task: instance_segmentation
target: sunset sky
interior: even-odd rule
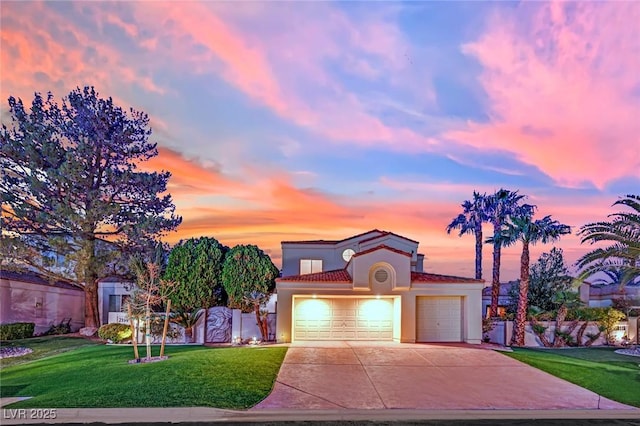
[[[58,101],[77,86],[94,85],[102,97],[112,97],[121,106],[148,112],[160,153],[147,167],[172,171],[169,189],[184,223],[165,239],[173,243],[185,237],[212,236],[225,244],[256,243],[280,266],[280,240],[340,239],[375,228],[391,231],[419,241],[427,272],[474,276],[474,238],[446,234],[446,226],[460,211],[460,203],[477,191],[491,193],[501,187],[519,191],[538,207],[537,218],[549,214],[575,230],[559,242],[569,264],[592,247],[581,245],[575,232],[584,223],[605,219],[617,198],[640,190],[640,2],[337,2],[32,2],[1,1],[0,87],[2,122],[7,123],[8,96],[13,95],[30,104],[34,92],[52,91]],[[520,246],[504,251],[502,277],[505,281],[518,276]],[[491,246],[485,246],[484,279],[490,282]],[[538,245],[532,249],[532,261],[553,246]]]

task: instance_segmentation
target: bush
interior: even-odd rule
[[[108,340],[114,343],[119,343],[131,338],[132,334],[130,326],[125,324],[115,323],[110,323],[101,326],[98,331],[98,336],[102,339]]]
[[[600,331],[605,333],[606,340],[609,345],[614,343],[613,335],[613,331],[618,322],[625,318],[625,314],[618,310],[611,307],[604,308],[596,308],[598,313],[598,317],[597,319],[599,326]]]
[[[26,323],[23,322],[19,323],[4,324],[0,325],[0,340],[12,340],[28,338],[33,337],[35,327],[35,323]]]
[[[49,330],[48,330],[43,334],[46,335],[60,335],[67,334],[71,333],[71,325],[70,327],[71,318],[67,318],[69,319],[62,320],[58,325],[54,324],[50,326]]]

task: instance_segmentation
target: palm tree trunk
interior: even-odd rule
[[[523,241],[523,247],[521,256],[520,275],[519,295],[516,315],[514,325],[514,331],[511,344],[515,346],[524,346],[525,342],[525,323],[527,314],[528,304],[529,271],[529,245],[528,241]]]
[[[494,318],[498,316],[498,305],[500,285],[500,271],[501,251],[501,247],[500,243],[496,243],[498,244],[494,244],[493,257],[493,270],[491,298],[490,313],[490,317]]]
[[[482,279],[482,251],[483,241],[482,228],[481,224],[478,226],[476,226],[475,233],[476,242],[475,247],[475,279]]]

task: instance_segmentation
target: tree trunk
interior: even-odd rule
[[[527,315],[528,303],[529,271],[529,244],[527,241],[523,241],[523,247],[521,256],[520,273],[521,278],[519,288],[519,293],[517,309],[514,325],[514,331],[511,344],[515,346],[524,346],[525,342],[525,323]]]
[[[483,242],[482,225],[476,226],[475,233],[476,240],[475,249],[475,279],[482,279],[482,250]]]
[[[92,277],[89,281],[85,282],[85,327],[92,327],[99,328],[101,324],[98,307],[98,281],[97,277]]]
[[[266,319],[264,322],[260,315],[260,305],[258,304],[254,304],[254,310],[256,317],[257,324],[261,334],[261,340],[263,341],[267,341],[268,337],[267,333],[265,332],[266,324]]]
[[[584,321],[580,328],[578,330],[576,334],[576,338],[577,346],[582,346],[582,341],[584,333],[589,324],[589,321]]]
[[[537,331],[537,327],[536,326],[540,325],[538,321],[534,318],[531,318],[530,323],[533,331],[539,338],[544,347],[551,347],[553,343],[549,342],[549,341],[545,335],[546,327],[544,329],[541,333]]]
[[[494,318],[498,316],[498,305],[500,285],[500,268],[501,252],[501,248],[500,244],[494,244],[493,257],[493,272],[492,283],[491,298],[490,317]]]
[[[99,316],[98,301],[98,277],[95,268],[95,238],[89,238],[83,245],[82,250],[85,257],[83,260],[85,261],[83,272],[84,276],[85,298],[85,327],[92,327],[99,328],[101,324]]]
[[[559,347],[564,345],[564,339],[557,334],[557,331],[560,330],[568,312],[568,309],[563,303],[558,310],[556,318],[556,325],[554,335],[555,335],[553,345],[555,347]]]

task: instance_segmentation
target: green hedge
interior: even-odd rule
[[[12,340],[28,338],[33,337],[35,327],[35,323],[19,322],[21,323],[17,323],[5,324],[0,325],[0,340]]]
[[[130,326],[125,324],[115,323],[110,323],[101,326],[98,331],[98,336],[102,339],[109,340],[114,343],[118,343],[122,342],[131,338],[132,334]]]

